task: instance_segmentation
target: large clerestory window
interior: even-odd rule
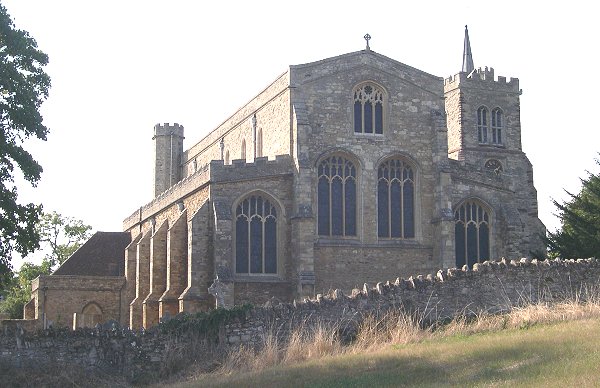
[[[357,172],[354,164],[343,156],[335,155],[326,158],[319,163],[318,170],[318,234],[322,236],[356,236],[357,206]]]
[[[469,200],[462,203],[454,212],[455,218],[455,242],[456,264],[459,269],[465,265],[472,267],[475,263],[482,262],[490,258],[490,225],[491,221],[489,212],[486,209],[479,201],[473,200]]]
[[[273,203],[261,195],[255,194],[244,199],[237,205],[235,215],[235,242],[236,274],[277,274],[277,210]]]
[[[383,134],[384,122],[384,103],[385,95],[384,90],[372,83],[364,83],[353,90],[353,102],[354,132],[365,134]]]
[[[413,168],[403,160],[397,159],[391,159],[381,164],[378,169],[377,199],[378,207],[378,236],[381,238],[415,238],[415,173]]]

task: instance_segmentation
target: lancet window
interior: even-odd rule
[[[495,108],[492,112],[492,121],[491,125],[492,135],[492,143],[497,145],[502,144],[502,137],[503,115],[503,111],[499,108]]]
[[[477,123],[478,139],[479,143],[488,143],[488,112],[487,108],[483,107],[478,108],[477,113]]]

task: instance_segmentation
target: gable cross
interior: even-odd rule
[[[364,35],[364,39],[366,40],[366,50],[370,50],[369,41],[371,38],[371,37],[368,33]]]

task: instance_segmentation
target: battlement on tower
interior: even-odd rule
[[[157,136],[172,136],[170,135],[182,137],[184,136],[184,126],[177,123],[172,124],[171,126],[168,122],[163,124],[156,124],[154,127],[154,138]]]
[[[469,74],[462,72],[448,77],[444,79],[444,88],[445,92],[461,87],[475,87],[487,89],[493,89],[506,92],[520,93],[518,78],[507,78],[503,76],[498,76],[496,80],[493,68],[483,67],[485,68],[478,68]]]

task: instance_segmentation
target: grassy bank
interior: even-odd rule
[[[591,387],[600,385],[600,318],[553,324],[542,324],[524,329],[509,329],[500,331],[466,335],[456,334],[452,336],[403,345],[387,345],[378,350],[354,354],[344,354],[306,361],[296,365],[280,365],[255,372],[203,375],[199,379],[179,385],[179,387],[230,386],[280,387],[288,386],[342,387],[415,385],[420,386],[522,386]]]
[[[421,329],[414,318],[402,316],[390,317],[377,321],[366,322],[355,345],[343,347],[336,343],[325,329],[309,334],[298,335],[288,345],[280,346],[267,339],[264,349],[256,353],[246,348],[231,354],[218,373],[194,375],[194,379],[175,386],[181,387],[228,386],[257,386],[264,387],[287,386],[343,387],[382,386],[568,386],[592,387],[600,385],[600,308],[598,304],[570,302],[552,306],[532,305],[503,316],[480,316],[470,320],[459,319],[435,330]]]

